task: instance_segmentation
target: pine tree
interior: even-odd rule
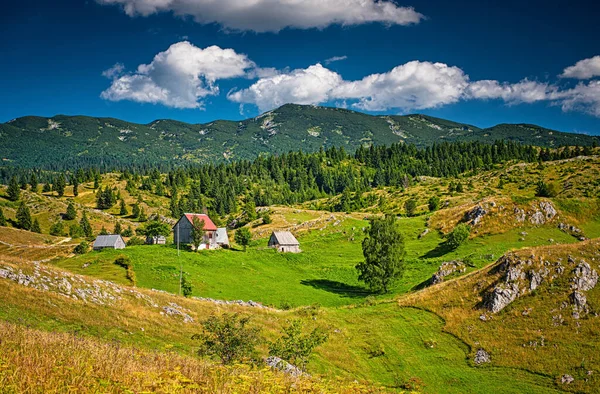
[[[7,191],[9,201],[17,201],[20,197],[20,193],[21,193],[17,179],[14,175],[10,180]]]
[[[93,235],[93,231],[88,219],[85,210],[80,221],[80,226],[84,236],[88,238],[92,237]]]
[[[103,226],[100,231],[99,234],[100,235],[108,235],[108,233],[105,227]]]
[[[124,200],[122,199],[121,198],[120,205],[120,214],[121,216],[125,216],[129,214],[128,213],[127,207]]]
[[[113,233],[115,234],[119,234],[119,236],[122,232],[122,230],[121,223],[117,221],[115,224],[114,230]]]
[[[66,181],[64,176],[65,175],[61,173],[56,180],[55,184],[53,185],[54,189],[57,193],[58,197],[62,197],[64,194],[65,189],[66,185]]]
[[[26,204],[22,201],[19,206],[16,215],[18,229],[19,228],[26,230],[30,230],[32,226],[32,220],[30,211]]]
[[[28,182],[25,175],[21,175],[20,180],[20,188],[23,190],[27,190]]]
[[[37,193],[38,191],[38,181],[35,172],[32,172],[30,177],[30,181],[29,181],[31,189],[32,192]]]
[[[5,217],[2,209],[0,207],[0,226],[5,226],[7,225],[7,221]]]
[[[64,220],[74,220],[77,216],[77,212],[74,205],[72,201],[69,201],[64,218],[66,219]]]
[[[73,188],[73,194],[75,197],[79,195],[78,189],[79,185],[79,181],[76,175],[72,175],[71,181]]]
[[[99,175],[96,175],[94,178],[94,180],[93,189],[96,190],[100,187],[99,182],[100,182],[100,178]]]
[[[48,182],[44,184],[42,190],[43,193],[47,193],[51,191],[52,190],[50,185]]]
[[[141,222],[146,222],[148,219],[144,209],[143,210],[143,206],[141,209],[140,207],[140,211],[138,220]]]
[[[138,203],[135,203],[133,206],[132,212],[132,216],[134,219],[139,217],[140,215],[140,207]]]
[[[41,233],[41,228],[39,222],[37,218],[35,218],[31,226],[31,230],[32,232]]]

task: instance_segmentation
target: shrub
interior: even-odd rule
[[[459,247],[463,243],[467,240],[470,234],[470,228],[466,223],[458,224],[450,234],[448,234],[446,243],[449,248],[453,250]]]
[[[84,234],[82,228],[77,224],[72,224],[69,228],[69,236],[72,238],[80,238],[84,236]]]
[[[187,298],[191,297],[193,291],[193,287],[191,282],[190,282],[187,277],[187,273],[182,276],[181,283],[181,287],[183,295]]]
[[[268,224],[272,223],[272,219],[269,213],[267,212],[263,214],[262,219],[263,224]]]
[[[136,278],[135,273],[133,268],[133,264],[129,258],[129,257],[122,255],[121,255],[114,261],[114,265],[115,264],[126,269],[126,277],[132,284],[134,287],[136,284]]]
[[[539,197],[554,197],[558,195],[559,193],[559,186],[555,183],[546,183],[543,181],[539,181],[536,187],[536,196]]]
[[[440,202],[440,198],[437,196],[432,196],[428,201],[428,207],[431,212],[436,211],[438,208],[439,210]]]
[[[129,227],[127,228],[121,232],[121,235],[124,237],[132,237],[133,235],[133,228],[132,230],[131,226],[127,226]]]
[[[88,250],[89,248],[89,244],[85,241],[81,241],[80,244],[75,247],[73,251],[76,254],[80,254],[78,255],[85,254]]]
[[[216,357],[224,364],[231,364],[251,360],[256,358],[256,347],[260,341],[259,332],[258,328],[247,327],[251,317],[242,317],[239,313],[233,314],[224,314],[220,316],[213,315],[201,323],[203,330],[200,334],[196,334],[191,338],[202,342],[197,353],[202,356]]]
[[[127,246],[134,246],[143,245],[145,244],[145,240],[139,237],[135,236],[132,236],[127,242]]]
[[[414,216],[417,207],[417,203],[415,199],[412,198],[406,201],[404,206],[406,211],[406,215],[409,217]]]
[[[64,234],[64,223],[59,219],[52,224],[49,230],[49,234],[55,236],[63,236]]]
[[[277,356],[302,369],[305,369],[313,350],[320,345],[327,341],[329,335],[319,328],[316,328],[309,333],[303,333],[303,324],[301,320],[293,320],[291,324],[284,328],[282,336],[274,342],[270,343],[269,348],[269,354],[272,356]]]

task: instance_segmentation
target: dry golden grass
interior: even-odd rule
[[[294,378],[269,369],[239,365],[227,367],[210,363],[196,358],[183,356],[172,352],[145,351],[114,342],[106,343],[74,334],[46,332],[0,321],[0,392],[5,393],[116,393],[145,392],[168,393],[302,393],[312,392],[329,393],[368,393],[381,392],[377,388],[341,381],[328,381],[307,377]]]
[[[502,311],[495,315],[488,313],[488,321],[481,321],[479,316],[486,312],[482,307],[483,295],[497,283],[501,275],[495,271],[497,263],[457,279],[451,280],[402,297],[398,301],[401,306],[413,306],[436,313],[445,320],[445,330],[465,341],[471,348],[472,355],[480,348],[486,349],[492,356],[492,365],[519,368],[556,378],[558,383],[562,374],[570,374],[576,378],[575,382],[561,387],[569,391],[600,392],[600,332],[598,326],[600,317],[596,315],[600,306],[600,286],[585,293],[592,311],[582,319],[572,319],[570,309],[562,309],[561,304],[569,299],[571,291],[569,281],[571,267],[566,265],[565,278],[553,281],[551,285],[545,283],[534,292],[520,297]],[[516,255],[526,260],[534,256],[535,261],[557,262],[559,258],[565,263],[570,255],[577,261],[583,258],[599,272],[600,250],[600,239],[575,244],[547,246],[517,251]],[[556,325],[556,316],[560,316],[565,320]]]

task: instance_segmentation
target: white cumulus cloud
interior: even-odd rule
[[[304,69],[298,69],[282,74],[260,79],[246,89],[230,92],[227,97],[232,101],[239,103],[249,103],[257,105],[261,111],[266,111],[287,103],[306,104],[315,104],[325,102],[329,100],[332,89],[342,84],[342,76],[324,67],[320,63]]]
[[[564,78],[589,79],[595,77],[600,76],[600,55],[591,58],[585,59],[578,61],[575,65],[565,68],[563,72],[560,76]]]
[[[563,111],[578,111],[587,113],[596,117],[600,117],[600,81],[596,80],[597,81],[591,81],[586,84],[584,83],[580,83],[573,88],[558,93],[556,94],[561,98],[556,102],[561,105]]]
[[[219,94],[219,89],[215,82],[221,79],[225,79],[245,76],[247,71],[256,69],[256,65],[245,55],[236,53],[233,49],[223,49],[217,46],[212,46],[202,49],[184,41],[172,45],[165,51],[156,55],[151,63],[139,65],[135,73],[123,73],[124,69],[120,63],[102,74],[112,79],[111,86],[101,94],[102,98],[113,101],[128,100],[146,103],[159,103],[167,106],[179,108],[201,108],[203,104],[199,100],[206,96]]]
[[[471,83],[468,88],[467,93],[467,98],[478,99],[501,99],[509,104],[532,103],[540,101],[548,100],[554,97],[558,88],[547,83],[542,83],[535,81],[530,81],[525,79],[517,83],[504,83],[494,80],[482,80]]]
[[[193,17],[196,22],[203,24],[217,23],[227,29],[238,31],[277,32],[285,28],[307,29],[312,28],[324,28],[331,25],[356,25],[375,22],[390,25],[408,25],[418,23],[425,17],[410,7],[397,6],[393,1],[383,0],[95,0],[101,4],[121,6],[127,15],[132,16],[140,15],[145,16],[161,12],[171,12],[176,15]]]
[[[433,108],[459,101],[468,85],[468,77],[459,67],[452,67],[442,63],[436,63],[416,61],[412,61],[399,66],[386,73],[374,74],[367,76],[361,80],[352,82],[344,82],[333,91],[332,98],[341,99],[355,99],[359,101],[352,105],[360,109],[375,111],[380,111],[392,108],[400,109],[405,111],[417,109]]]

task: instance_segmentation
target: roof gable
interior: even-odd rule
[[[116,246],[120,239],[122,242],[122,238],[121,235],[115,234],[112,234],[108,235],[99,235],[96,239],[93,245],[93,247],[105,247]]]
[[[204,230],[207,231],[216,231],[217,229],[216,225],[214,223],[210,218],[209,216],[205,214],[185,213],[180,220],[181,220],[185,217],[190,223],[194,223],[193,222],[194,217],[198,218],[200,221],[204,221]]]
[[[276,231],[272,234],[280,245],[299,245],[299,243],[292,233],[288,231]]]

